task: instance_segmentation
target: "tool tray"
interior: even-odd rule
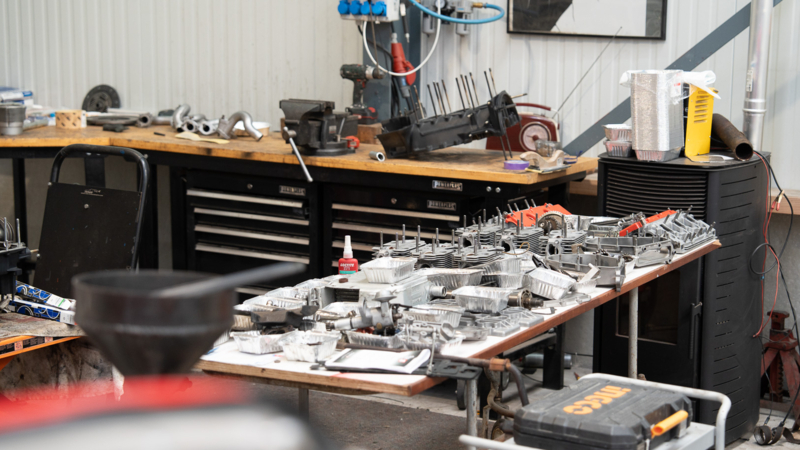
[[[644,449],[648,440],[650,449],[681,435],[691,422],[693,416],[690,399],[681,394],[659,389],[628,385],[603,380],[587,379],[552,394],[517,411],[514,420],[514,440],[519,445],[547,449],[581,450],[592,449]],[[682,409],[688,413],[688,418],[674,428],[655,438],[651,437],[651,427]]]

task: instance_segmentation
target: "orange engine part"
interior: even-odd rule
[[[572,214],[560,205],[545,204],[539,206],[533,207],[506,215],[506,222],[516,225],[523,215],[525,216],[520,225],[530,226],[535,225],[537,219],[546,213],[551,212],[557,212],[566,215],[570,215]]]
[[[664,220],[671,215],[676,214],[676,211],[672,210],[667,210],[645,219],[646,224],[652,224],[657,223]],[[640,221],[631,225],[620,231],[619,237],[624,237],[629,235],[644,226]]]

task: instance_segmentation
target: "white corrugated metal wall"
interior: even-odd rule
[[[502,20],[486,25],[472,26],[468,37],[456,36],[452,26],[444,27],[436,53],[421,75],[422,82],[445,79],[450,92],[455,92],[454,77],[461,73],[473,72],[481,100],[488,99],[488,93],[482,72],[492,67],[499,90],[505,90],[513,95],[529,93],[522,101],[558,107],[597,57],[607,43],[608,39],[510,34],[506,32],[507,20]],[[619,39],[612,43],[561,111],[562,141],[567,144],[630,95],[629,89],[619,86],[618,79],[624,71],[634,69],[663,69],[750,2],[745,0],[669,0],[667,8],[666,41]],[[797,98],[800,93],[800,8],[797,1],[785,0],[774,9],[768,86],[769,92],[763,149],[774,153],[774,167],[783,188],[800,189],[800,178],[793,177],[793,170],[800,166],[800,157],[795,155],[794,148],[800,140],[800,103]],[[734,124],[741,127],[749,28],[694,70],[713,70],[717,75],[716,86],[722,98],[715,103],[715,111],[731,119]],[[434,39],[432,35],[424,40],[422,54],[426,54]],[[596,145],[587,155],[596,155],[602,146]],[[486,17],[495,11],[480,11],[478,17]],[[493,0],[506,9],[507,1]]]
[[[241,110],[249,111],[256,120],[265,120],[277,125],[283,115],[277,104],[284,98],[303,98],[333,100],[342,107],[350,104],[353,84],[339,77],[339,67],[344,63],[359,63],[362,58],[358,32],[351,22],[342,21],[335,12],[335,3],[328,0],[301,1],[207,0],[0,0],[0,85],[24,87],[34,91],[38,103],[52,106],[79,107],[86,93],[97,84],[109,84],[118,90],[124,108],[155,112],[188,102],[193,111],[215,118]]]

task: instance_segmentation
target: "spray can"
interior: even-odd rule
[[[344,275],[357,273],[358,269],[358,261],[353,258],[353,253],[351,243],[351,238],[348,234],[345,237],[345,244],[343,253],[343,257],[339,259],[338,265],[339,269],[339,274]]]

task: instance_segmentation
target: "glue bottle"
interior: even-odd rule
[[[343,254],[343,258],[340,258],[338,264],[339,270],[339,274],[344,275],[357,273],[358,269],[358,261],[353,258],[353,253],[351,243],[351,238],[348,234],[345,237],[345,242]]]

